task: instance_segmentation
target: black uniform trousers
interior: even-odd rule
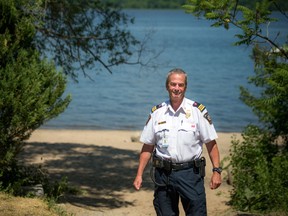
[[[184,210],[187,216],[207,216],[206,197],[204,185],[204,178],[200,176],[199,172],[195,172],[195,169],[191,168],[186,169],[182,170],[175,170],[167,171],[160,168],[155,168],[155,179],[156,183],[153,202],[155,210],[158,216],[179,216],[179,198],[180,198]]]

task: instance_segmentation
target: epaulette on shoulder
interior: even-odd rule
[[[155,106],[151,109],[151,113],[152,113],[163,106],[163,103],[159,104]]]
[[[202,113],[204,111],[206,107],[202,104],[197,102],[194,102],[193,105],[193,107],[197,107]]]

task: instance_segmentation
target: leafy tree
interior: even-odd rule
[[[288,125],[287,121],[288,117],[288,65],[287,67],[288,56],[287,41],[283,44],[277,40],[280,32],[273,38],[269,38],[269,31],[265,33],[264,28],[268,30],[270,24],[278,21],[273,16],[272,9],[277,8],[286,21],[288,18],[281,4],[276,0],[253,1],[253,5],[244,6],[240,0],[207,0],[203,1],[199,0],[189,0],[187,5],[183,6],[187,11],[198,17],[204,17],[215,22],[211,26],[218,27],[222,26],[228,30],[232,24],[243,32],[236,35],[239,39],[235,45],[247,45],[253,47],[252,57],[255,63],[254,71],[256,75],[249,77],[249,83],[255,85],[260,91],[256,93],[252,93],[247,89],[243,87],[240,88],[240,97],[244,103],[250,106],[262,124],[257,126],[247,126],[243,132],[243,142],[236,140],[232,140],[231,164],[233,168],[233,190],[231,194],[231,203],[235,208],[246,211],[267,212],[288,212],[288,192],[287,188],[288,184],[287,168],[288,162]]]
[[[24,141],[29,138],[32,132],[39,127],[46,121],[56,116],[65,110],[71,100],[69,95],[61,99],[65,89],[66,79],[61,72],[57,70],[54,63],[42,58],[40,54],[33,45],[33,41],[35,37],[36,31],[34,24],[36,21],[34,16],[23,15],[17,1],[9,0],[1,0],[0,5],[0,99],[0,188],[13,184],[12,180],[17,174],[12,172],[17,164],[17,156],[21,151],[24,145]],[[39,7],[36,5],[30,5],[28,10],[34,10]]]

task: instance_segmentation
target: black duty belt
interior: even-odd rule
[[[177,163],[171,163],[171,166],[172,170],[180,170],[184,169],[193,168],[195,164],[194,161],[190,161],[192,162]]]
[[[196,167],[195,166],[195,160],[187,162],[179,163],[175,163],[171,161],[155,157],[153,159],[153,165],[155,168],[159,168],[164,169],[168,171],[173,170],[182,170],[192,168]]]
[[[186,169],[193,168],[193,172],[196,174],[199,174],[203,179],[205,176],[205,171],[206,161],[204,157],[199,158],[192,161],[180,163],[174,163],[171,161],[159,158],[154,155],[156,154],[153,154],[152,159],[152,165],[154,166],[151,166],[150,175],[152,179],[153,182],[158,186],[166,186],[167,184],[168,183],[162,184],[160,184],[156,182],[155,177],[155,172],[154,174],[155,168],[163,169],[169,172],[170,172],[173,170],[177,171],[178,170],[182,170]]]

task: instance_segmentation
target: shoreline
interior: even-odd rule
[[[41,127],[36,129],[37,130],[77,130],[81,131],[85,130],[94,131],[100,130],[101,131],[142,131],[144,127],[145,126],[139,128],[137,127],[128,127],[130,126],[124,127],[126,126],[120,127],[110,127],[96,126],[86,125],[88,126],[82,125],[83,126],[77,125],[72,126],[64,125],[59,126],[55,125],[42,125]],[[242,133],[245,127],[244,125],[242,128],[238,128],[238,130],[227,130],[227,128],[223,130],[218,129],[215,127],[217,133]]]
[[[46,127],[42,128],[42,127],[35,130],[34,129],[34,133],[36,131],[111,131],[118,132],[116,131],[136,132],[142,132],[143,129],[129,129],[125,128],[115,129],[99,128],[81,127],[62,127],[56,128],[58,127]],[[224,131],[216,130],[217,134],[229,134],[233,133],[236,134],[240,134],[243,132],[241,131]]]

